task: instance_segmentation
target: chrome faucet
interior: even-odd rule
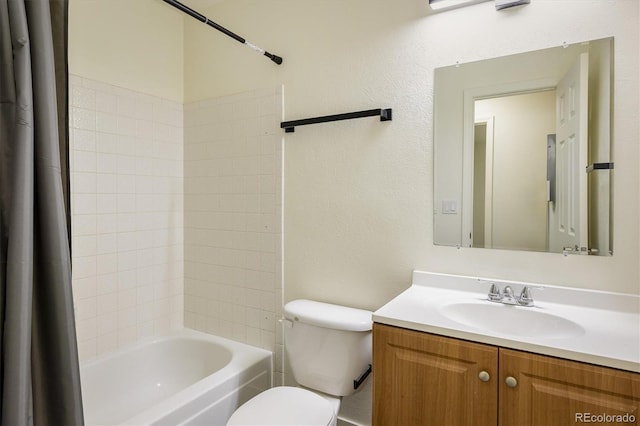
[[[534,302],[532,296],[530,288],[526,285],[522,290],[519,296],[515,296],[512,288],[508,285],[501,291],[495,283],[492,283],[488,293],[487,299],[492,302],[529,307],[534,306]]]
[[[512,288],[509,286],[505,286],[502,293],[502,298],[501,302],[505,304],[509,304],[513,305],[517,303],[517,301],[514,295]]]

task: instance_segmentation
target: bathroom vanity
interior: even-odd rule
[[[536,288],[532,291],[533,306],[526,307],[487,301],[487,293],[493,281],[474,278],[415,272],[413,286],[374,313],[373,350],[373,425],[561,425],[585,423],[616,424],[637,424],[640,420],[640,297],[557,287]],[[511,286],[519,295],[525,283],[497,283],[498,287]]]

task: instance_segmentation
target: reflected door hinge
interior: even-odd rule
[[[574,247],[568,246],[563,248],[562,252],[565,257],[569,254],[584,254],[588,255],[599,254],[599,249],[595,248],[582,247],[578,247],[576,244]]]

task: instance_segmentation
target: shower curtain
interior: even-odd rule
[[[0,329],[0,421],[2,425],[83,425],[83,418],[71,284],[68,177],[66,37],[68,0],[0,0]]]

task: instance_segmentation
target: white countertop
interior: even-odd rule
[[[616,368],[640,373],[640,296],[553,286],[540,287],[535,284],[492,280],[488,279],[415,271],[412,286],[372,314],[374,322],[499,346]],[[462,323],[443,314],[443,308],[456,303],[497,305],[487,300],[487,293],[491,282],[495,282],[501,289],[509,284],[517,295],[525,284],[533,288],[534,307],[507,306],[503,309],[530,310],[541,313],[548,313],[579,325],[583,330],[575,335],[549,336],[539,332],[527,335],[528,324],[519,325],[511,332],[502,333],[473,325],[473,321]],[[521,334],[518,327],[522,327]]]

